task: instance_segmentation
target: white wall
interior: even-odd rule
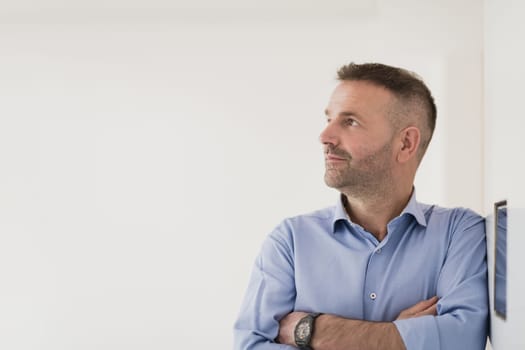
[[[523,254],[520,249],[525,245],[525,237],[523,233],[525,226],[525,189],[523,182],[525,175],[522,153],[525,148],[523,133],[525,129],[525,119],[523,115],[523,83],[525,79],[525,50],[522,43],[525,35],[525,24],[522,19],[525,14],[525,2],[505,0],[503,1],[485,1],[485,109],[486,139],[485,190],[486,194],[485,207],[486,213],[490,214],[487,220],[487,231],[489,274],[492,319],[491,330],[491,342],[495,350],[520,350],[525,348],[525,336],[523,332],[525,323],[525,281],[523,277]],[[496,316],[493,309],[494,271],[494,247],[495,243],[493,207],[493,203],[507,199],[508,209],[507,250],[507,318],[504,320]]]
[[[467,206],[482,211],[481,97],[482,5],[477,1],[381,1],[267,2],[261,5],[230,0],[222,6],[214,2],[118,1],[69,2],[56,0],[35,1],[1,2],[0,8],[0,349],[116,349],[231,348],[231,329],[245,289],[251,265],[263,238],[282,218],[332,204],[337,195],[324,187],[322,157],[317,137],[323,125],[323,112],[338,66],[353,61],[380,61],[413,69],[425,78],[437,98],[439,117],[435,138],[417,180],[419,198],[428,202]]]

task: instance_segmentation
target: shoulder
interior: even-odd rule
[[[470,209],[462,207],[455,207],[451,208],[443,207],[436,205],[420,204],[424,212],[427,219],[444,220],[456,223],[465,222],[470,222],[474,223],[479,222],[484,222],[484,218],[480,215],[474,211]]]
[[[480,215],[471,209],[460,207],[449,208],[433,205],[420,204],[425,215],[429,229],[437,229],[441,231],[445,230],[451,234],[454,234],[458,232],[471,231],[477,232],[480,234],[484,235],[485,231],[485,219]]]
[[[331,222],[334,216],[335,207],[333,206],[328,207],[317,210],[311,212],[289,217],[284,219],[281,224],[286,225],[293,228],[293,227],[317,223]]]
[[[328,232],[332,230],[334,218],[335,206],[332,206],[302,214],[285,218],[275,228],[270,235],[271,238],[280,239],[293,240],[296,235],[306,235],[310,232],[317,232],[319,231]]]

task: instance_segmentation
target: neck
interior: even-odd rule
[[[345,209],[352,221],[360,225],[366,230],[374,235],[380,242],[387,236],[387,225],[392,219],[400,215],[403,210],[406,206],[412,193],[412,184],[410,187],[400,188],[395,188],[389,192],[376,193],[372,196],[365,198],[354,196],[349,192],[342,191],[344,198]]]

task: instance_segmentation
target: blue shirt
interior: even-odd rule
[[[234,350],[283,349],[291,350],[297,348],[274,343],[279,331],[279,320],[292,311],[319,312],[338,315],[347,318],[372,321],[394,321],[408,350],[484,350],[486,341],[488,324],[488,307],[486,249],[484,219],[472,211],[464,208],[447,209],[417,202],[414,191],[405,209],[387,225],[387,236],[380,242],[370,233],[351,221],[345,211],[341,199],[335,206],[285,220],[267,237],[256,260],[240,313],[234,327]],[[435,295],[440,298],[437,307],[437,316],[427,316],[395,321],[401,311]]]

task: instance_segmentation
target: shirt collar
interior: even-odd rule
[[[419,224],[426,227],[427,223],[425,215],[423,210],[423,206],[416,199],[416,191],[414,187],[409,201],[407,205],[400,215],[401,216],[405,214],[409,214],[413,216]]]
[[[350,220],[349,216],[348,216],[344,206],[344,204],[346,201],[346,197],[341,192],[339,199],[336,204],[332,223],[332,232],[335,233],[336,227],[337,222],[347,220],[351,221]]]
[[[416,191],[414,187],[411,196],[406,206],[399,216],[400,217],[406,214],[413,216],[419,224],[426,227],[427,223],[422,206],[416,199]],[[334,234],[336,229],[336,224],[338,221],[345,220],[352,222],[347,213],[345,209],[345,202],[347,201],[345,196],[341,194],[337,202],[335,207],[334,214],[332,222],[332,229]]]

